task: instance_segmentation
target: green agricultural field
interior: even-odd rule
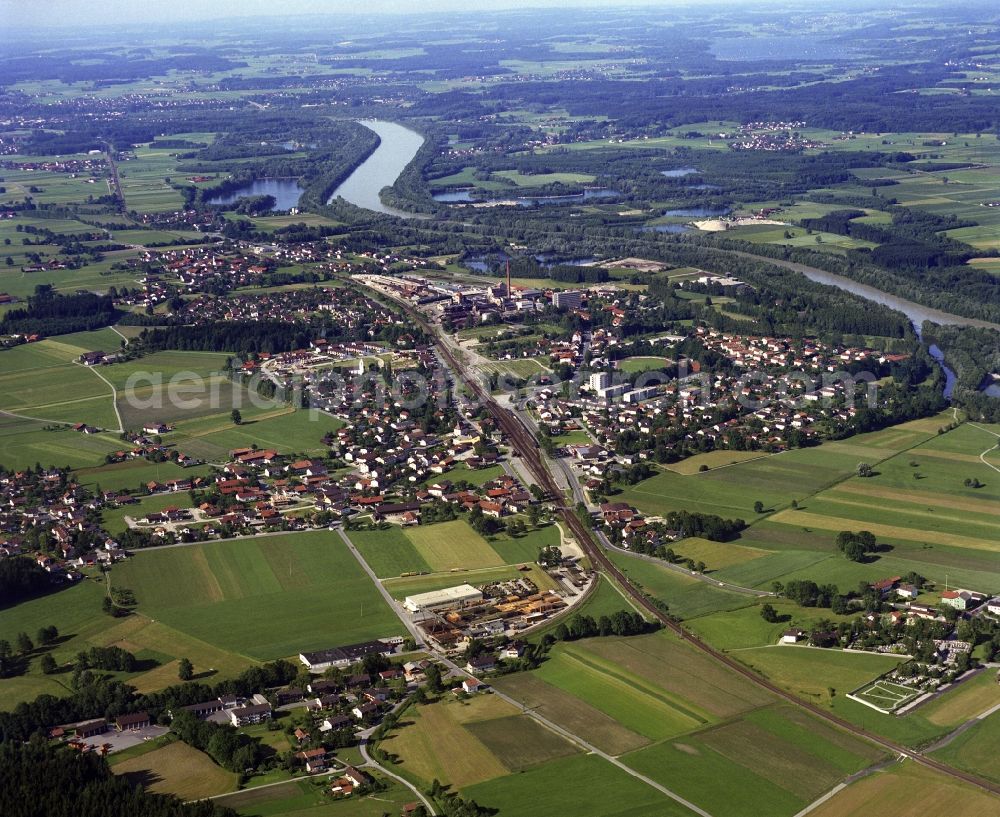
[[[550,762],[518,774],[463,787],[462,794],[485,806],[498,809],[504,817],[536,817],[540,814],[564,814],[597,815],[604,817],[690,817],[690,812],[658,791],[595,755],[578,755]]]
[[[350,539],[379,578],[398,577],[405,573],[415,573],[430,572],[431,568],[398,526],[391,526],[381,530],[355,530],[348,533]]]
[[[401,813],[403,807],[414,800],[413,793],[401,784],[376,772],[375,776],[385,787],[370,795],[337,801],[327,795],[323,780],[293,780],[283,784],[251,789],[217,798],[218,805],[234,809],[240,814],[249,817],[344,817],[383,817],[387,812],[392,814]]]
[[[71,467],[91,466],[103,461],[106,454],[120,449],[121,441],[117,435],[108,433],[89,435],[76,432],[65,426],[53,427],[45,423],[21,419],[0,413],[0,463],[7,468],[15,469],[34,467],[36,463],[46,466]]]
[[[695,455],[675,463],[663,466],[668,470],[681,475],[689,475],[699,473],[704,465],[706,470],[733,465],[750,460],[760,459],[769,456],[761,452],[720,450]]]
[[[478,720],[517,717],[517,710],[509,704],[489,696],[478,696],[465,703],[447,694],[435,703],[411,707],[403,714],[398,725],[380,745],[386,751],[401,758],[397,771],[411,780],[426,786],[435,778],[462,787],[509,774],[511,770],[472,732],[471,725]]]
[[[113,411],[112,388],[101,377],[109,367],[88,368],[75,362],[82,353],[101,347],[108,337],[102,332],[63,336],[60,340],[48,339],[36,343],[23,345],[0,352],[0,410],[43,422],[88,423],[103,428],[117,428],[117,422]]]
[[[604,713],[626,728],[651,740],[658,740],[682,734],[709,723],[709,715],[670,695],[651,681],[602,661],[579,645],[562,645],[552,652],[540,668],[534,672],[538,679],[557,687]]]
[[[136,459],[123,462],[76,470],[74,475],[79,483],[94,491],[98,486],[103,490],[119,491],[126,489],[137,489],[152,481],[162,483],[176,479],[188,479],[209,474],[212,469],[206,465],[184,468],[172,462],[155,463],[142,459]],[[184,499],[177,498],[177,502],[186,503],[186,495]]]
[[[503,562],[508,564],[525,563],[531,563],[537,560],[540,550],[548,547],[559,546],[561,541],[560,530],[554,523],[545,527],[528,530],[524,535],[513,537],[506,533],[498,534],[489,538],[489,543],[492,549],[498,553]]]
[[[713,646],[723,650],[741,650],[752,647],[761,647],[777,644],[782,632],[792,627],[810,630],[816,622],[823,619],[835,621],[851,620],[854,615],[838,616],[823,608],[804,608],[789,600],[780,598],[766,598],[750,606],[728,611],[721,611],[693,619],[685,623],[687,627]],[[759,615],[762,603],[771,604],[778,612],[779,622],[768,623]]]
[[[504,562],[499,555],[464,519],[429,525],[421,525],[407,528],[402,532],[418,553],[434,572],[442,572],[459,568],[473,570],[477,569],[502,566]]]
[[[163,747],[114,765],[114,773],[126,777],[135,784],[141,784],[149,791],[162,794],[173,794],[184,800],[194,800],[218,795],[235,790],[238,776],[221,768],[206,754],[178,740]]]
[[[989,716],[979,721],[971,728],[959,735],[950,743],[934,753],[935,758],[956,767],[1000,783],[1000,712],[995,712]]]
[[[255,662],[251,659],[230,653],[171,628],[160,620],[154,622],[141,612],[119,619],[110,619],[101,610],[101,601],[106,592],[104,583],[94,575],[72,587],[6,608],[0,616],[0,638],[15,643],[17,632],[26,631],[33,639],[38,627],[53,624],[60,632],[60,641],[48,650],[60,666],[68,666],[79,651],[94,646],[118,645],[134,653],[141,660],[140,670],[126,677],[142,691],[152,691],[176,683],[179,657],[188,657],[194,665],[196,673],[214,671],[216,678],[231,677]],[[29,700],[43,693],[61,696],[68,693],[68,670],[45,676],[40,669],[41,650],[30,657],[25,673],[0,681],[0,708],[11,708],[21,700]]]
[[[866,817],[872,813],[873,803],[877,803],[879,817],[911,817],[915,814],[947,814],[951,817],[977,817],[997,811],[996,797],[909,761],[894,765],[884,771],[857,781],[811,812],[812,817]]]
[[[327,433],[335,431],[344,424],[341,420],[322,412],[291,408],[283,404],[274,404],[260,408],[247,407],[240,410],[244,420],[240,426],[233,425],[230,411],[225,408],[220,412],[177,422],[175,432],[167,439],[187,454],[211,461],[228,458],[228,451],[256,445],[260,448],[272,448],[284,454],[299,454],[310,457],[323,456],[329,452],[321,440]]]
[[[789,706],[777,706],[755,710],[740,719],[709,728],[675,741],[668,741],[624,757],[627,764],[648,775],[719,817],[743,817],[749,813],[789,817],[849,775],[870,765],[882,757],[881,751],[874,746],[829,726],[800,710]]]
[[[723,589],[667,566],[618,551],[609,551],[608,555],[626,574],[630,580],[667,605],[671,614],[683,619],[688,619],[718,611],[743,607],[754,603],[754,597]]]
[[[781,509],[788,506],[792,499],[801,500],[852,475],[859,461],[877,464],[899,452],[928,439],[932,434],[925,421],[916,421],[882,431],[857,436],[844,441],[829,442],[815,448],[798,449],[707,472],[687,475],[666,471],[626,489],[616,498],[628,502],[649,513],[663,514],[671,510],[701,511],[732,518],[754,519],[754,503],[761,500],[767,508]],[[943,416],[937,425],[944,425],[950,421]]]
[[[321,531],[218,542],[140,552],[112,572],[115,583],[131,588],[140,602],[142,612],[178,630],[227,651],[263,660],[293,655],[303,650],[318,649],[401,633],[401,625],[337,535]]]
[[[809,700],[820,703],[829,701],[831,687],[837,696],[844,695],[868,681],[894,668],[905,659],[873,653],[855,653],[838,650],[783,645],[741,650],[734,655],[784,689],[788,689]]]

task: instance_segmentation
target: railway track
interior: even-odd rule
[[[569,506],[544,461],[538,443],[516,414],[500,406],[475,378],[469,376],[446,342],[439,342],[438,348],[455,375],[463,380],[506,436],[512,447],[526,464],[539,485],[552,497],[557,513],[575,537],[593,565],[613,578],[636,604],[640,606],[662,625],[687,643],[780,699],[802,708],[825,721],[894,753],[947,776],[1000,796],[1000,786],[980,777],[954,768],[925,755],[853,724],[825,709],[802,699],[769,681],[735,659],[721,652],[691,633],[657,607],[609,558],[573,508]],[[422,315],[407,304],[397,301],[404,311],[432,337],[439,335]]]

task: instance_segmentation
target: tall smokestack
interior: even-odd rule
[[[510,298],[512,297],[511,279],[510,268],[510,261],[511,260],[507,259],[506,266],[506,279],[507,297]]]

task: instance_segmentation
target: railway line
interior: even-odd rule
[[[455,375],[462,379],[506,436],[510,444],[527,466],[539,485],[552,499],[558,515],[575,537],[594,566],[614,579],[632,600],[663,626],[687,643],[780,699],[802,708],[845,731],[865,739],[900,757],[904,757],[947,776],[1000,796],[1000,786],[978,776],[951,767],[915,750],[873,733],[839,717],[826,709],[802,699],[762,677],[748,667],[708,644],[687,630],[656,606],[646,595],[633,585],[626,575],[611,561],[573,508],[569,506],[545,463],[538,443],[516,414],[500,406],[475,378],[469,377],[447,343],[439,342],[438,349]],[[438,337],[437,333],[424,317],[407,303],[394,299],[403,309],[429,336]]]

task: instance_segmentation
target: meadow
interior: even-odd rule
[[[159,620],[154,621],[141,611],[120,619],[111,619],[101,611],[101,602],[106,592],[105,585],[89,570],[88,577],[71,587],[4,609],[0,618],[0,638],[15,643],[17,632],[26,631],[33,639],[38,627],[53,624],[59,629],[59,642],[47,649],[60,667],[66,667],[79,651],[95,646],[119,646],[134,653],[140,662],[139,670],[124,677],[142,691],[156,690],[177,682],[179,659],[186,656],[195,665],[195,673],[231,677],[255,663],[254,659],[236,654],[180,631]],[[64,669],[51,675],[44,675],[40,668],[41,649],[36,651],[29,659],[27,670],[24,674],[0,680],[0,707],[7,709],[24,700],[30,700],[43,693],[59,696],[68,694],[69,673]]]
[[[538,556],[539,548],[559,544],[559,532],[555,526],[532,530],[517,538],[504,534],[484,539],[463,519],[405,528],[393,526],[383,529],[350,531],[348,536],[380,578],[395,578],[407,573],[443,573],[455,570],[480,570],[533,562]]]
[[[413,802],[414,797],[411,791],[390,778],[375,774],[386,787],[371,795],[336,801],[329,797],[321,780],[293,780],[283,784],[245,790],[221,797],[216,800],[219,805],[234,809],[239,814],[249,817],[354,817],[383,817],[387,813],[399,813],[406,804]]]
[[[218,542],[140,552],[112,571],[113,582],[133,589],[143,613],[225,651],[262,660],[291,656],[301,651],[335,646],[401,633],[403,628],[339,537],[324,531]]]
[[[155,750],[116,764],[113,768],[115,774],[123,775],[135,785],[141,784],[149,791],[157,793],[172,793],[184,800],[195,800],[214,796],[235,790],[238,776],[221,768],[206,754],[179,740]]]
[[[737,720],[724,723],[674,741],[667,741],[626,756],[625,763],[678,792],[717,817],[743,817],[747,814],[767,814],[772,817],[794,814],[847,776],[868,766],[882,757],[881,751],[874,746],[820,722],[800,710],[786,705],[758,709]]]
[[[564,814],[597,815],[604,817],[690,817],[691,811],[665,797],[658,791],[595,755],[575,755],[552,761],[517,774],[463,787],[462,794],[486,806],[497,809],[505,817],[535,817],[540,814]]]
[[[380,745],[384,750],[401,759],[397,769],[411,780],[426,785],[435,778],[462,787],[527,769],[559,757],[575,754],[579,750],[573,744],[543,727],[500,698],[483,694],[463,702],[447,693],[435,702],[413,706],[406,710],[397,726]]]
[[[972,727],[958,736],[950,743],[933,754],[935,758],[956,767],[1000,783],[1000,712],[994,712],[987,717],[977,721]]]
[[[910,817],[915,814],[914,807],[922,814],[947,814],[953,817],[979,817],[996,811],[995,797],[909,761],[904,761],[854,783],[812,811],[812,817],[865,817],[872,813],[873,802],[878,804],[878,812],[881,817]]]

